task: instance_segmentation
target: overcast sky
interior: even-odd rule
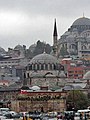
[[[38,39],[39,40],[44,41],[49,44],[52,45],[52,38],[54,21],[55,17],[57,21],[58,37],[58,38],[69,28],[76,19],[82,17],[84,12],[84,16],[90,18],[90,0],[0,0],[0,46],[4,48],[6,51],[8,48],[9,47],[14,48],[15,46],[19,44],[22,45],[26,45],[27,48],[34,43],[36,43]]]

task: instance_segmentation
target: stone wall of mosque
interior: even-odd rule
[[[32,87],[33,85],[40,86],[50,86],[51,87],[57,85],[58,79],[59,78],[36,78],[32,79]]]
[[[47,100],[49,101],[43,100],[39,101],[35,100],[37,101],[25,100],[17,100],[12,102],[11,105],[11,109],[16,111],[19,112],[24,112],[29,111],[27,112],[31,111],[29,112],[33,111],[37,111],[42,112],[40,111],[47,112],[53,111],[60,112],[64,112],[62,111],[66,110],[66,106],[65,99],[58,99],[60,100],[55,99],[53,100]]]
[[[16,100],[11,101],[11,109],[16,111],[18,112],[33,111],[41,111],[43,110],[45,112],[50,111],[54,111],[52,110],[59,112],[63,112],[66,108],[66,97],[67,93],[65,92],[44,92],[46,91],[37,92],[33,91],[35,92],[23,93],[25,94],[19,94]]]

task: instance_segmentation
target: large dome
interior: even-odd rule
[[[57,60],[58,59],[53,56],[44,52],[43,54],[40,54],[34,57],[30,62],[30,64],[33,63],[33,64],[38,63],[43,63],[41,64],[45,63],[47,64],[50,63],[52,64],[53,62],[55,64],[60,62]]]
[[[44,52],[43,54],[36,55],[29,63],[26,68],[29,71],[30,70],[30,71],[46,71],[46,73],[48,73],[48,74],[52,74],[52,70],[54,72],[53,75],[57,73],[56,70],[60,72],[62,70],[64,71],[64,66],[60,64],[60,62],[58,61],[57,58],[51,55]],[[37,72],[37,77],[38,75],[40,76],[40,75],[42,75],[43,73],[40,72],[40,74],[39,74],[39,72]],[[35,73],[36,74],[36,72]],[[45,74],[45,72],[44,73]],[[33,74],[33,75],[35,75]],[[50,71],[51,71],[51,72]]]
[[[73,22],[72,26],[83,25],[90,25],[90,19],[85,17],[81,17],[83,18],[80,18],[74,21],[74,24]]]

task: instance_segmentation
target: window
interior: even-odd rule
[[[41,66],[41,70],[44,70],[44,67],[42,63]]]

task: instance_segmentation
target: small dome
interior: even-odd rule
[[[72,35],[67,36],[68,39],[73,39],[75,37]]]
[[[4,53],[3,54],[7,52],[1,47],[0,48],[0,53]]]
[[[16,45],[18,46],[15,46],[14,50],[23,50],[23,47],[20,45]]]
[[[73,32],[77,32],[77,28],[73,28],[72,32],[73,30]]]
[[[55,63],[55,64],[60,62],[57,60],[58,59],[53,56],[49,54],[46,54],[45,52],[42,54],[37,55],[30,61],[30,65],[32,62],[33,64],[38,63],[47,63],[45,64],[51,63]]]
[[[36,86],[33,86],[31,89],[35,91],[40,90],[40,87]]]
[[[81,86],[77,85],[67,85],[62,89],[67,90],[81,90],[83,88]]]
[[[68,85],[67,85],[62,88],[65,90],[72,90],[73,89],[72,86]]]
[[[85,17],[81,17],[83,18],[80,18],[74,21],[75,22],[71,25],[73,26],[77,26],[78,24],[78,26],[83,25],[90,25],[90,19]]]
[[[88,71],[83,77],[83,79],[90,79],[90,71]]]

